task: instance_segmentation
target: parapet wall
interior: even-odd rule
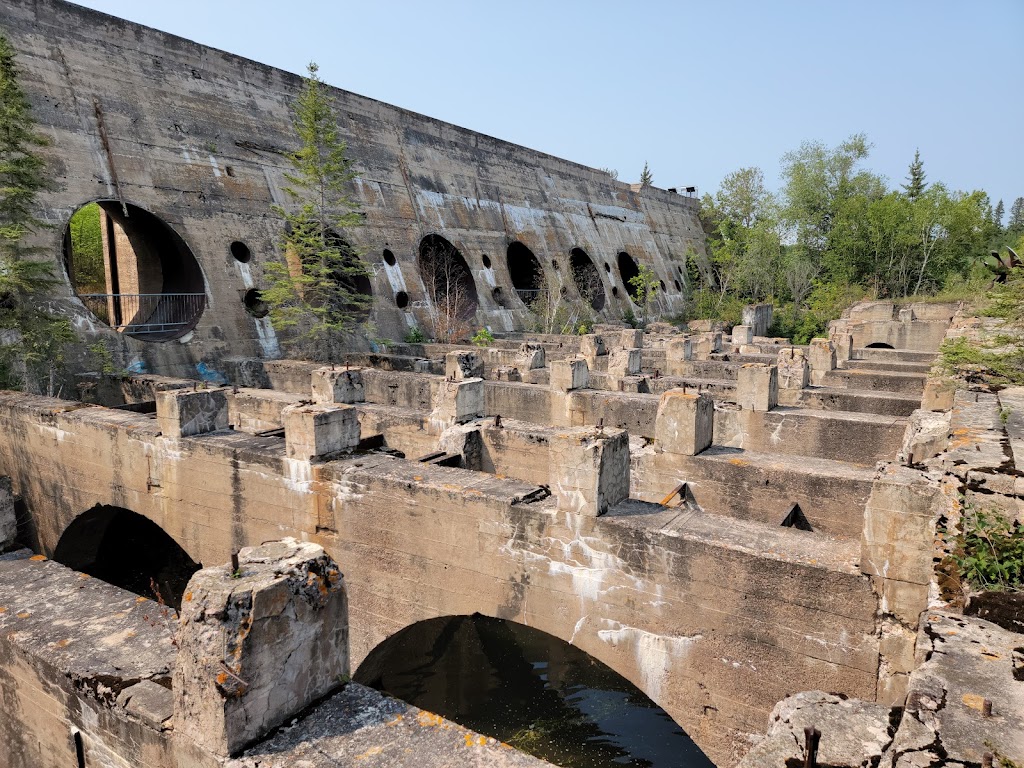
[[[41,217],[54,227],[39,236],[39,243],[60,269],[63,232],[78,206],[97,199],[122,201],[155,214],[176,232],[199,260],[208,304],[194,331],[178,341],[148,343],[121,336],[128,360],[162,373],[194,376],[196,363],[215,368],[226,355],[273,356],[277,345],[269,322],[251,317],[242,301],[246,291],[262,287],[264,264],[282,258],[276,243],[283,225],[270,206],[286,203],[286,153],[298,146],[288,111],[303,81],[295,75],[145,27],[56,0],[10,0],[0,13],[0,30],[11,39],[35,117],[51,145],[42,151],[55,187],[42,195]],[[429,305],[416,261],[422,237],[438,233],[458,248],[468,263],[480,302],[474,322],[503,332],[524,328],[528,310],[516,294],[505,258],[508,245],[517,240],[534,252],[553,295],[580,296],[571,272],[570,250],[581,247],[594,263],[606,300],[602,313],[617,320],[630,305],[626,283],[617,261],[620,251],[654,270],[665,287],[660,299],[668,312],[681,307],[687,250],[705,248],[695,199],[655,188],[634,189],[602,172],[344,91],[332,90],[342,121],[340,131],[359,176],[350,189],[365,215],[364,226],[350,234],[372,275],[373,319],[380,333],[401,339],[412,325],[425,324]],[[103,325],[77,301],[65,280],[61,302],[80,330],[103,334]],[[234,240],[246,244],[252,258],[242,264],[229,249]]]

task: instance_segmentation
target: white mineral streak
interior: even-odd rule
[[[618,622],[604,620],[605,624],[612,628],[599,630],[597,634],[601,640],[616,648],[623,648],[632,650],[643,684],[643,690],[655,702],[659,701],[660,693],[674,662],[685,658],[692,646],[702,639],[702,635],[684,636],[659,635],[640,629],[623,625]]]

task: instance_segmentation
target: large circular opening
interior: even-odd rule
[[[605,306],[606,296],[604,286],[598,270],[588,254],[582,248],[574,248],[571,252],[571,267],[573,279],[579,293],[591,306],[596,311],[600,311]]]
[[[176,541],[154,522],[127,509],[112,506],[98,505],[76,518],[63,533],[55,550],[53,559],[66,566],[148,598],[162,601],[178,610],[188,581],[199,567]]]
[[[235,241],[230,244],[230,252],[235,260],[241,263],[248,263],[251,259],[251,251],[245,243],[240,241]]]
[[[618,254],[617,261],[619,271],[622,282],[631,299],[636,300],[637,292],[637,287],[630,282],[631,280],[639,275],[639,268],[636,262],[627,252],[623,251]]]
[[[64,235],[64,264],[74,293],[98,319],[120,333],[150,341],[166,341],[180,337],[192,329],[198,321],[206,305],[205,287],[202,272],[196,258],[180,236],[158,217],[136,206],[102,199],[81,207],[72,215]]]
[[[522,301],[528,306],[534,302],[538,296],[543,282],[543,270],[539,261],[531,250],[520,242],[514,241],[507,248],[507,264],[510,277],[517,294]]]
[[[478,305],[478,297],[475,283],[465,258],[453,244],[440,235],[432,234],[423,238],[420,244],[418,262],[421,277],[429,304],[429,319],[435,340],[447,342],[469,335],[472,320]]]
[[[243,303],[248,313],[255,318],[262,318],[267,316],[270,311],[270,306],[262,297],[261,292],[257,289],[253,288],[246,291],[243,297]]]

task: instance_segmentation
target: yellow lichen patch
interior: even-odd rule
[[[84,573],[79,573],[77,578],[84,580],[91,578],[92,577],[88,574]]]
[[[984,697],[974,694],[967,693],[962,696],[962,700],[965,706],[979,711],[983,710]]]
[[[440,725],[444,722],[442,717],[436,714],[426,711],[421,711],[418,716],[418,724],[425,727],[436,727]]]
[[[958,634],[958,630],[954,629],[950,629],[952,630],[948,630],[946,634],[949,635],[954,635]]]
[[[473,746],[473,734],[469,733],[464,734],[465,742],[465,746]]]
[[[749,464],[749,462],[743,459],[739,458],[732,458],[728,460],[732,464],[738,466],[745,466]]]
[[[0,606],[0,614],[6,613],[8,609],[6,607]]]
[[[44,555],[34,555],[29,558],[30,561],[40,562],[49,559]]]
[[[403,719],[403,715],[399,714],[396,714],[395,718],[384,725],[389,726],[394,726],[400,723]]]
[[[59,648],[63,648],[70,644],[73,641],[70,639],[64,639],[55,643],[55,646]]]
[[[31,612],[27,611],[16,614],[18,615],[16,616],[23,619],[31,616]]]
[[[183,596],[183,600],[186,602],[191,602],[193,595],[191,591],[187,591]]]
[[[147,598],[140,596],[135,599],[135,602],[138,604],[147,602]]]
[[[218,673],[215,679],[216,679],[217,684],[222,686],[226,684],[230,676],[225,672],[221,671],[223,672]]]
[[[355,756],[355,760],[359,760],[378,755],[383,752],[383,748],[379,746],[371,747],[371,748],[360,754]]]

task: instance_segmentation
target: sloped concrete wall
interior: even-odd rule
[[[38,241],[59,265],[63,231],[74,210],[93,199],[121,199],[158,215],[184,239],[202,265],[209,305],[193,334],[181,341],[156,344],[121,338],[130,353],[160,372],[183,376],[202,360],[211,366],[226,355],[272,355],[275,340],[268,322],[248,316],[241,300],[246,290],[263,285],[263,264],[282,258],[276,244],[283,225],[270,206],[285,202],[286,152],[298,147],[288,111],[302,81],[295,75],[58,0],[10,0],[0,12],[0,28],[13,42],[37,122],[52,144],[43,151],[56,188],[42,196],[42,217],[55,226]],[[664,309],[679,309],[687,249],[704,250],[694,199],[654,188],[637,191],[599,171],[341,90],[334,90],[342,131],[359,176],[350,191],[365,213],[365,225],[351,236],[373,274],[374,319],[380,332],[400,339],[411,325],[426,323],[426,298],[416,263],[420,239],[435,232],[459,247],[472,272],[481,304],[474,322],[501,331],[523,329],[528,312],[515,293],[506,264],[507,244],[519,240],[534,252],[555,295],[564,287],[569,298],[579,296],[570,271],[570,249],[582,247],[594,262],[607,294],[606,315],[617,319],[630,303],[615,260],[620,250],[652,268],[665,285]],[[64,303],[82,329],[101,326],[63,286]],[[248,245],[253,259],[243,265],[228,250],[236,239]],[[410,304],[403,310],[395,306],[398,291],[406,292]],[[385,248],[394,254],[395,264],[384,261]],[[500,286],[504,308],[492,293]]]

